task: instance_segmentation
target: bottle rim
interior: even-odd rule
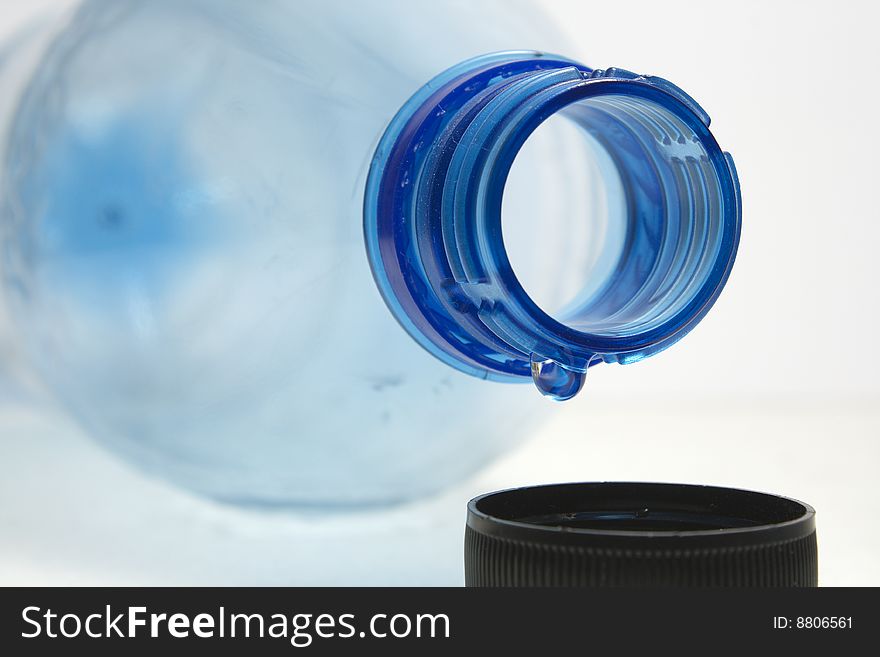
[[[619,69],[594,70],[563,57],[527,50],[489,54],[463,62],[436,77],[411,97],[391,121],[376,150],[368,175],[364,206],[364,230],[369,260],[378,288],[395,318],[420,345],[454,368],[482,378],[504,381],[535,380],[538,387],[544,362],[568,376],[571,383],[556,397],[564,400],[578,391],[588,368],[599,362],[634,362],[665,349],[689,332],[711,308],[728,279],[739,243],[741,214],[738,178],[730,155],[722,151],[709,130],[709,117],[689,96],[661,77],[641,76]],[[501,227],[501,201],[508,173],[523,143],[546,119],[581,101],[615,95],[649,100],[673,112],[705,149],[718,185],[721,227],[710,269],[702,270],[698,288],[686,284],[687,298],[667,314],[634,324],[648,328],[617,334],[595,333],[554,318],[534,301],[515,274],[504,245]],[[460,144],[476,144],[476,148],[459,148]]]

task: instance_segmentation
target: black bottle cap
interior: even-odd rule
[[[814,509],[807,504],[779,496],[736,489],[681,484],[604,482],[563,484],[513,489],[479,496],[469,502],[465,542],[465,578],[467,586],[633,586],[724,587],[817,586],[817,552]]]

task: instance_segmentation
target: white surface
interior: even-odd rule
[[[880,224],[875,181],[880,134],[872,125],[880,97],[871,70],[880,57],[874,3],[774,3],[594,2],[546,2],[581,50],[573,55],[596,67],[617,66],[667,77],[695,96],[712,117],[715,136],[735,157],[744,190],[744,230],[740,253],[730,283],[705,321],[678,346],[641,364],[595,370],[581,398],[559,407],[555,421],[526,446],[475,479],[439,498],[389,511],[326,519],[278,512],[262,513],[216,506],[141,477],[97,448],[65,419],[33,404],[0,372],[0,584],[461,584],[461,545],[465,502],[472,494],[506,486],[565,480],[659,480],[723,484],[782,493],[809,502],[818,509],[821,584],[880,584],[880,536],[874,516],[880,458],[880,353],[874,347],[880,309],[878,292]],[[25,16],[27,3],[0,1],[0,35]]]
[[[471,481],[437,498],[384,511],[325,517],[235,509],[208,503],[144,478],[105,454],[55,416],[18,410],[0,412],[2,425],[16,437],[16,444],[4,444],[0,491],[0,580],[1,584],[216,585],[456,585],[462,584],[462,541],[466,501],[480,492],[523,484],[581,480],[658,480],[729,485],[787,494],[813,504],[817,508],[821,585],[880,584],[880,526],[876,521],[876,465],[880,457],[880,412],[850,406],[808,407],[799,404],[738,406],[726,403],[719,405],[683,401],[635,409],[586,403],[584,409],[566,410],[532,442]]]

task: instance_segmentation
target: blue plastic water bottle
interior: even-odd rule
[[[549,404],[529,386],[498,385],[529,381],[548,397],[568,400],[582,388],[587,370],[598,363],[629,363],[656,353],[684,336],[708,311],[728,277],[739,241],[740,207],[734,166],[709,133],[707,115],[687,94],[663,79],[616,69],[594,70],[565,57],[515,48],[555,47],[558,42],[530,8],[505,2],[456,3],[164,1],[90,0],[53,41],[20,99],[8,129],[3,163],[2,254],[6,300],[27,355],[49,388],[98,440],[144,470],[215,499],[249,504],[347,506],[386,504],[427,494],[467,475],[521,438]]]

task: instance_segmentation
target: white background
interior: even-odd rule
[[[548,0],[544,3],[574,45],[573,56],[594,67],[616,66],[669,78],[695,97],[712,117],[715,137],[735,158],[743,189],[743,236],[733,276],[713,310],[693,333],[673,349],[634,366],[597,368],[579,399],[559,407],[553,422],[523,448],[442,497],[384,512],[324,519],[287,513],[259,513],[216,506],[141,477],[99,450],[63,416],[31,402],[9,374],[13,353],[0,334],[0,584],[460,584],[464,504],[471,495],[500,487],[548,481],[614,479],[681,481],[730,485],[782,493],[811,503],[818,511],[821,584],[880,585],[880,538],[874,511],[880,491],[880,352],[878,348],[880,215],[877,183],[880,134],[875,125],[879,96],[875,70],[880,58],[874,2],[569,2]],[[1,0],[0,37],[10,32],[42,3]]]

